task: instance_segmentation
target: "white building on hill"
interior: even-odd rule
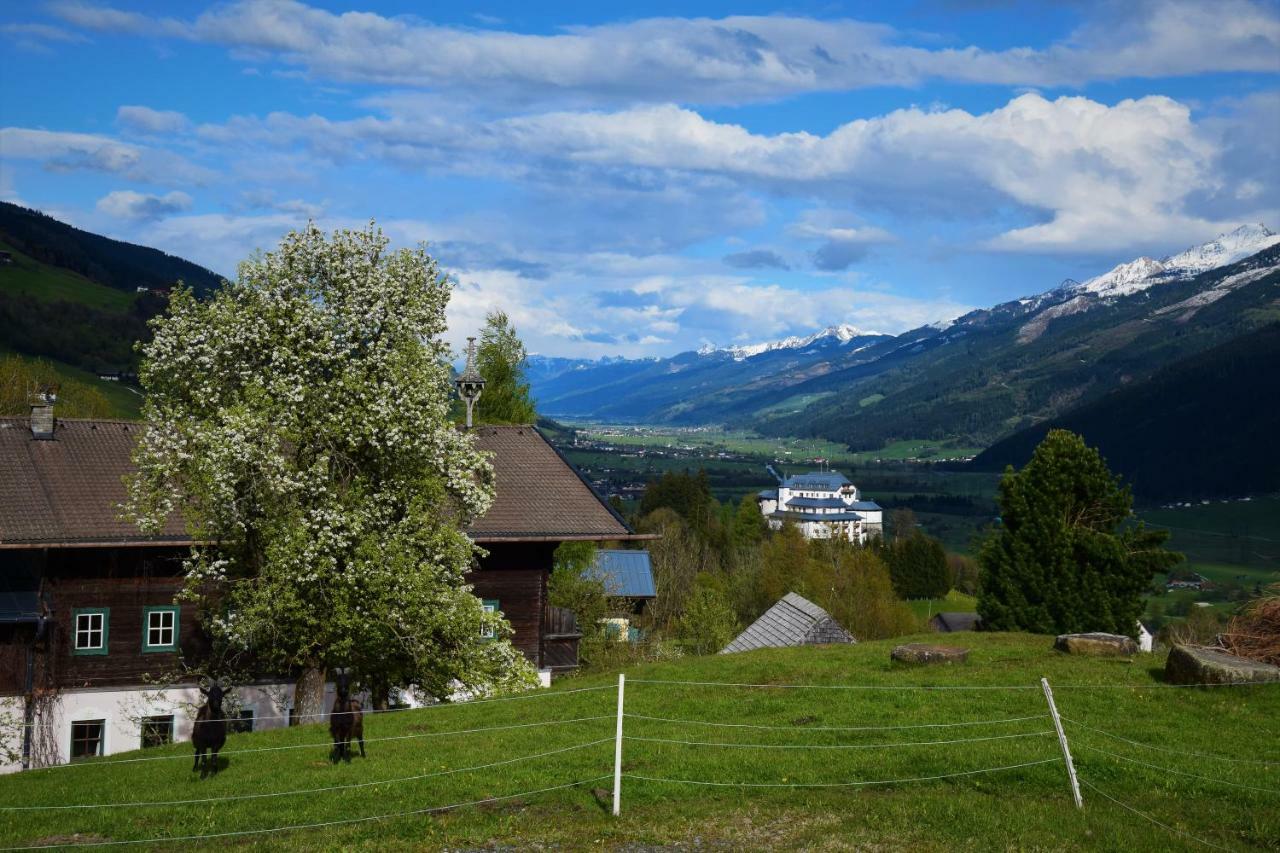
[[[839,472],[829,471],[793,475],[781,481],[777,489],[763,491],[758,494],[758,503],[771,528],[779,529],[788,521],[796,524],[805,537],[810,539],[843,537],[854,543],[864,544],[872,537],[882,536],[883,530],[883,509],[873,501],[862,500],[859,490]]]

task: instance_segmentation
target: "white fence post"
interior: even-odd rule
[[[1078,808],[1083,808],[1082,798],[1073,761],[1070,753],[1067,739],[1063,729],[1050,686],[1047,678],[1042,677],[1041,682],[1058,738],[1065,762],[1075,803]]]
[[[625,674],[619,674],[618,684],[615,750],[614,785],[613,789],[612,814],[616,816],[620,814],[620,805],[622,770],[624,704]]]

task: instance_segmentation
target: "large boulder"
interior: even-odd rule
[[[961,663],[967,661],[968,649],[958,647],[923,643],[911,643],[897,646],[891,651],[891,659],[898,662],[914,664],[956,663]]]
[[[1102,657],[1127,657],[1135,655],[1139,650],[1136,642],[1128,636],[1097,632],[1090,633],[1068,634],[1060,635],[1056,638],[1054,648],[1068,654]]]
[[[1177,684],[1234,684],[1280,682],[1280,667],[1228,654],[1224,652],[1194,646],[1174,645],[1166,660],[1165,675],[1166,682]]]

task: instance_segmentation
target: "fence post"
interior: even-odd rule
[[[619,674],[618,684],[615,750],[614,785],[613,789],[612,814],[616,816],[620,815],[620,805],[622,770],[623,731],[625,675]]]
[[[1082,797],[1068,743],[1054,700],[1051,688],[1047,679],[1042,677],[1041,682],[1055,728],[1068,773],[1075,804],[1078,808],[1083,809]]]

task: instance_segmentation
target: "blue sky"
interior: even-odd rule
[[[1095,274],[1140,254],[1162,256],[1248,221],[1280,227],[1280,6],[1273,1],[1021,3],[997,0],[923,0],[888,3],[427,4],[411,2],[102,3],[72,0],[6,6],[0,13],[0,196],[111,236],[162,248],[234,277],[237,261],[312,218],[327,229],[377,221],[398,245],[426,241],[456,279],[450,336],[460,342],[495,306],[509,311],[532,350],[557,355],[662,355],[696,347],[766,340],[841,322],[892,333]]]

